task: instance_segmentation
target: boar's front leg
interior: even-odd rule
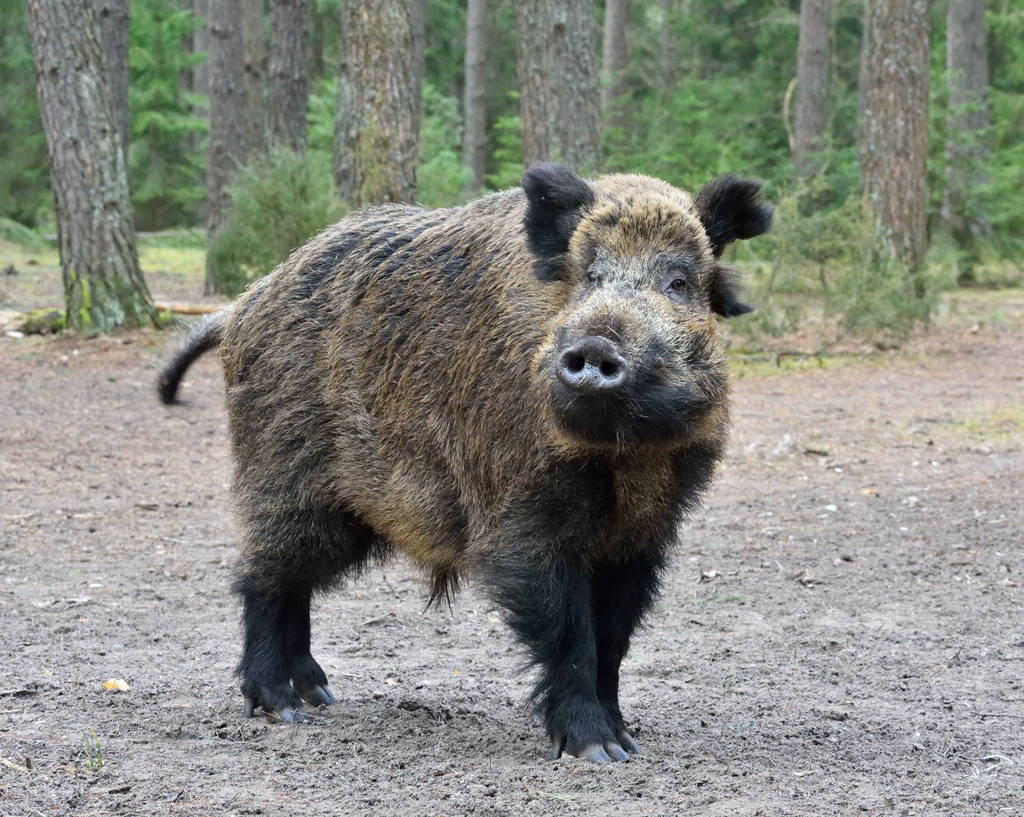
[[[530,652],[531,660],[540,667],[540,677],[532,694],[544,719],[555,759],[565,752],[595,762],[627,760],[629,755],[616,734],[606,706],[599,697],[598,682],[599,654],[592,607],[592,582],[581,560],[573,555],[505,550],[491,556],[483,567],[484,579],[496,601],[507,611],[508,623]],[[629,740],[627,748],[636,746]]]
[[[618,700],[620,665],[629,648],[631,637],[636,627],[652,605],[658,589],[660,572],[664,566],[664,547],[651,546],[648,550],[619,562],[607,562],[597,567],[593,574],[593,613],[597,652],[597,695],[604,707],[619,745],[631,753],[639,752],[639,747],[625,727]]]

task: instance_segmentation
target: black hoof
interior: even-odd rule
[[[307,703],[314,706],[321,705],[333,705],[336,700],[328,687],[317,684],[306,686],[296,686],[296,690],[301,698]]]

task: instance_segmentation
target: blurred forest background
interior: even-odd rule
[[[760,178],[777,209],[774,233],[736,251],[758,310],[733,324],[751,338],[770,338],[813,324],[821,348],[848,336],[899,337],[930,317],[939,292],[960,286],[1020,286],[1024,231],[1024,4],[1019,0],[615,0],[367,0],[0,0],[0,239],[34,246],[56,234],[66,295],[61,325],[87,332],[160,322],[138,262],[138,232],[205,252],[205,291],[234,295],[347,209],[394,200],[441,208],[518,183],[525,165],[538,160],[562,161],[583,173],[640,172],[694,191],[715,175],[733,171]]]

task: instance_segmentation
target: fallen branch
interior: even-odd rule
[[[160,311],[186,315],[200,315],[213,313],[222,308],[222,305],[209,304],[177,304],[157,302],[153,305]]]

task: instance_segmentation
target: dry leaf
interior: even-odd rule
[[[103,689],[113,692],[118,692],[129,691],[131,688],[125,680],[121,679],[115,679],[113,678],[102,684]]]

